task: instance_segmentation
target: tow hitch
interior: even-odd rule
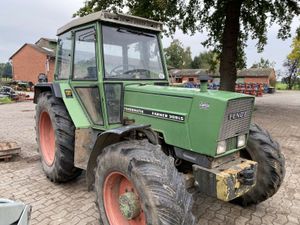
[[[193,172],[195,179],[196,185],[200,191],[206,194],[224,201],[229,201],[242,195],[250,190],[256,183],[256,179],[257,163],[253,161],[240,158],[234,160],[217,167],[210,169],[202,167],[197,165],[193,165]]]

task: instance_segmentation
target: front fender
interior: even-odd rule
[[[128,137],[134,131],[140,132],[144,134],[152,144],[158,144],[158,139],[155,132],[150,128],[150,125],[127,125],[129,126],[125,126],[118,128],[109,130],[99,134],[97,138],[92,151],[89,158],[87,167],[86,176],[86,180],[88,189],[90,190],[94,187],[93,186],[95,179],[94,169],[96,168],[97,164],[97,157],[102,153],[103,149],[109,145],[119,142],[125,137]]]

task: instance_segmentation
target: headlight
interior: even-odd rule
[[[218,141],[217,150],[217,154],[221,154],[225,152],[226,150],[226,141],[224,140],[219,142]]]
[[[238,148],[242,147],[246,145],[246,135],[240,135],[239,137],[238,135],[238,139],[237,146]]]

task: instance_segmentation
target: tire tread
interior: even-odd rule
[[[126,141],[109,146],[105,148],[103,153],[98,158],[98,167],[96,171],[96,182],[97,184],[103,175],[102,172],[111,166],[112,161],[117,160],[121,163],[122,159],[128,162],[129,161],[132,166],[132,173],[136,173],[138,170],[139,177],[148,178],[141,180],[143,186],[146,190],[153,198],[149,205],[155,206],[157,218],[157,225],[193,225],[195,221],[194,217],[190,209],[192,195],[186,191],[183,179],[183,175],[177,172],[174,165],[174,159],[165,155],[161,150],[159,145],[152,145],[146,140],[141,141]],[[96,189],[96,193],[101,193],[101,188],[99,185],[95,185]],[[99,199],[99,194],[97,194],[97,200],[99,205],[101,205],[101,199]]]
[[[43,110],[47,110],[50,116],[55,133],[55,137],[56,141],[55,145],[56,147],[55,160],[51,168],[42,162],[44,171],[49,179],[54,182],[65,182],[71,180],[75,178],[81,174],[81,169],[74,167],[74,151],[75,129],[74,125],[64,104],[62,100],[55,97],[49,92],[44,92],[39,96],[38,103],[36,106],[36,128],[35,126],[38,146],[39,144],[39,130],[38,126],[39,120],[39,113]]]
[[[281,153],[279,144],[271,137],[270,133],[263,129],[259,126],[253,123],[250,128],[249,139],[247,148],[243,151],[247,151],[250,156],[250,159],[258,162],[258,167],[257,182],[253,189],[247,193],[240,197],[234,200],[233,202],[245,206],[259,203],[273,196],[277,192],[283,181],[285,174],[285,159],[282,153]]]

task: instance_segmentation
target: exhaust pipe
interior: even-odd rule
[[[209,80],[212,80],[212,78],[207,75],[201,75],[199,76],[200,84],[200,92],[207,92],[207,85]]]

